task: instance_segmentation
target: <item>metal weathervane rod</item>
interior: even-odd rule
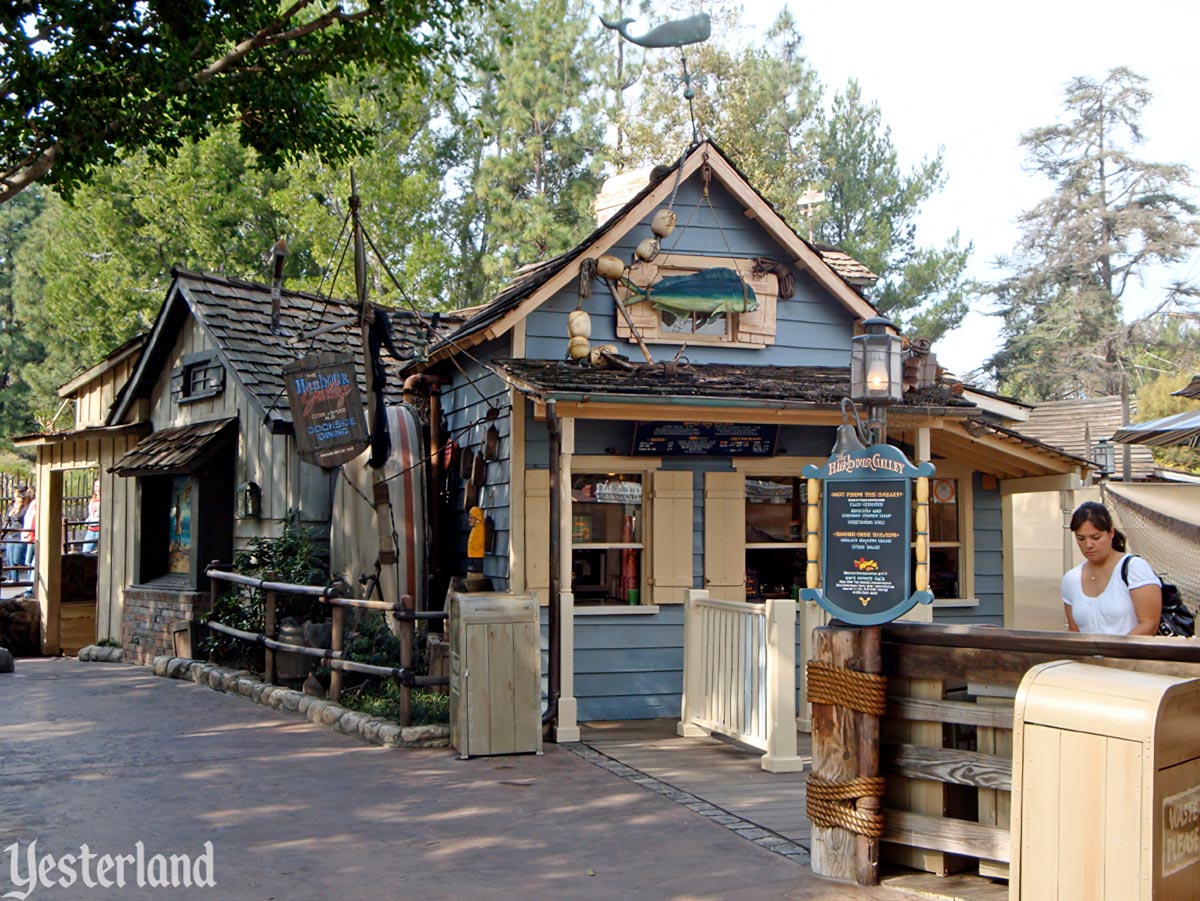
[[[618,32],[621,37],[633,44],[650,49],[679,48],[683,74],[681,79],[677,78],[672,79],[676,87],[680,84],[684,85],[684,97],[688,103],[693,135],[693,146],[699,142],[693,102],[696,93],[691,84],[691,75],[688,70],[686,56],[683,50],[685,46],[700,43],[708,39],[711,33],[711,18],[706,12],[683,19],[669,21],[657,26],[644,34],[635,36],[628,33],[628,25],[636,20],[626,17],[613,21],[598,17],[605,27]]]

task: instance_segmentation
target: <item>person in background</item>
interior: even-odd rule
[[[6,511],[3,523],[5,531],[4,538],[5,566],[9,568],[0,572],[0,578],[4,581],[22,581],[20,572],[11,568],[22,566],[25,559],[25,545],[21,542],[24,511],[28,504],[26,489],[18,487],[15,491],[11,502]]]
[[[82,553],[87,554],[97,553],[100,527],[100,482],[97,478],[93,484],[93,494],[88,504],[86,522],[86,539],[82,547]]]
[[[1103,504],[1088,501],[1074,510],[1069,526],[1085,561],[1071,570],[1062,578],[1061,591],[1069,631],[1115,635],[1156,635],[1161,617],[1161,583],[1148,563],[1139,557],[1127,554],[1125,536],[1114,527],[1111,514]],[[1128,585],[1121,572],[1125,558],[1130,557],[1128,568]]]
[[[25,543],[23,565],[25,570],[22,574],[22,581],[33,581],[35,571],[36,551],[37,515],[36,490],[32,487],[28,487],[26,494],[28,504],[23,514],[21,538]]]

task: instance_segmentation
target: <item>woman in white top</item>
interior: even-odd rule
[[[1122,561],[1127,557],[1125,537],[1113,524],[1112,516],[1103,504],[1087,501],[1074,511],[1070,525],[1085,561],[1063,576],[1061,590],[1068,628],[1072,632],[1099,633],[1115,635],[1156,635],[1161,617],[1161,583],[1149,565],[1139,557],[1130,557],[1127,586],[1121,574]]]

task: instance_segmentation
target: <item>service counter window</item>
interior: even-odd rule
[[[929,589],[937,600],[952,600],[972,597],[974,591],[972,574],[970,568],[971,493],[969,476],[949,475],[949,465],[938,463],[939,474],[930,480],[929,503],[929,536],[930,556]],[[914,514],[914,543],[915,547],[915,518]]]
[[[643,475],[639,473],[607,473],[603,474],[574,474],[571,481],[572,495],[571,523],[572,527],[572,552],[571,585],[576,604],[639,604],[641,600],[644,552],[643,533]]]
[[[796,588],[802,585],[805,573],[806,551],[804,528],[805,518],[805,481],[797,476],[748,475],[745,480],[745,519],[746,599],[754,601],[770,598],[795,597]]]

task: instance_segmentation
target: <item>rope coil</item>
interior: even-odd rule
[[[883,716],[886,710],[887,680],[885,676],[860,672],[817,661],[810,661],[807,665],[807,695],[810,703],[836,705],[870,715]]]
[[[843,782],[832,782],[810,773],[807,782],[806,811],[812,825],[824,828],[842,828],[853,833],[879,839],[883,834],[884,818],[879,804],[874,804],[875,809],[860,809],[856,803],[861,799],[868,799],[875,802],[881,801],[885,790],[885,781],[883,777],[859,777]]]

